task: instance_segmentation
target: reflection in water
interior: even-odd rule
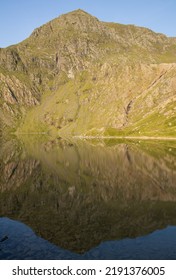
[[[46,240],[45,242],[57,250],[51,243],[60,247],[61,257],[56,253],[55,258],[95,258],[93,254],[102,259],[110,256],[107,252],[111,246],[118,249],[119,255],[113,253],[112,258],[122,259],[126,257],[118,244],[124,244],[127,258],[135,258],[133,252],[135,239],[127,242],[128,238],[134,238],[149,234],[159,229],[163,229],[170,225],[176,225],[176,143],[137,142],[125,143],[110,141],[93,143],[82,141],[69,142],[59,139],[54,141],[33,144],[29,141],[25,149],[24,144],[20,145],[14,140],[1,145],[0,154],[1,159],[0,168],[1,175],[0,182],[0,216],[17,220],[31,227],[37,235]],[[4,246],[10,242],[10,238],[0,244]],[[34,242],[32,248],[37,247],[36,241],[43,240],[38,238]],[[165,238],[169,236],[170,228],[167,228]],[[4,234],[0,228],[0,241]],[[167,252],[168,259],[174,257]],[[157,258],[157,254],[153,254],[153,258]],[[42,258],[42,254],[39,253],[38,258]],[[149,235],[151,240],[155,235]],[[65,255],[65,250],[70,252]],[[111,240],[120,240],[116,241],[106,242]]]
[[[176,227],[168,227],[162,230],[158,230],[144,237],[140,237],[133,239],[124,239],[116,241],[108,241],[100,243],[97,247],[93,248],[81,255],[77,254],[54,245],[39,237],[37,237],[31,229],[23,224],[6,218],[0,218],[0,233],[8,237],[0,244],[0,259],[46,259],[51,260],[55,259],[68,260],[73,259],[77,260],[82,259],[94,259],[98,260],[105,259],[109,260],[124,259],[138,259],[136,260],[145,259],[158,259],[162,260],[169,259],[175,259],[176,255]]]

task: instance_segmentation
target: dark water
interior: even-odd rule
[[[124,143],[110,140],[106,141],[68,141],[60,139],[49,141],[42,141],[31,139],[27,139],[20,143],[15,140],[1,142],[0,152],[0,249],[0,259],[176,259],[176,142],[137,141]]]

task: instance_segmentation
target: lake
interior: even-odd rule
[[[164,141],[130,140],[126,141],[111,139],[102,140],[50,139],[39,139],[29,136],[22,140],[12,139],[5,141],[1,139],[0,158],[0,259],[148,259],[176,259],[176,141]]]

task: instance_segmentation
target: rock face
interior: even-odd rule
[[[87,135],[154,135],[176,136],[176,130],[176,45],[176,38],[168,38],[162,34],[157,34],[148,29],[131,25],[125,25],[103,22],[81,10],[77,10],[59,17],[35,30],[28,39],[17,45],[4,49],[0,49],[0,119],[1,129],[9,127],[21,132],[51,131],[58,134]]]

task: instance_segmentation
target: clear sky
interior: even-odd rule
[[[29,36],[36,27],[38,27],[61,14],[80,8],[97,17],[101,20],[127,24],[135,24],[135,25],[147,27],[157,32],[163,33],[167,35],[176,37],[176,0],[3,0],[0,4],[0,28],[1,32],[0,37],[0,47],[5,47],[20,42]]]

